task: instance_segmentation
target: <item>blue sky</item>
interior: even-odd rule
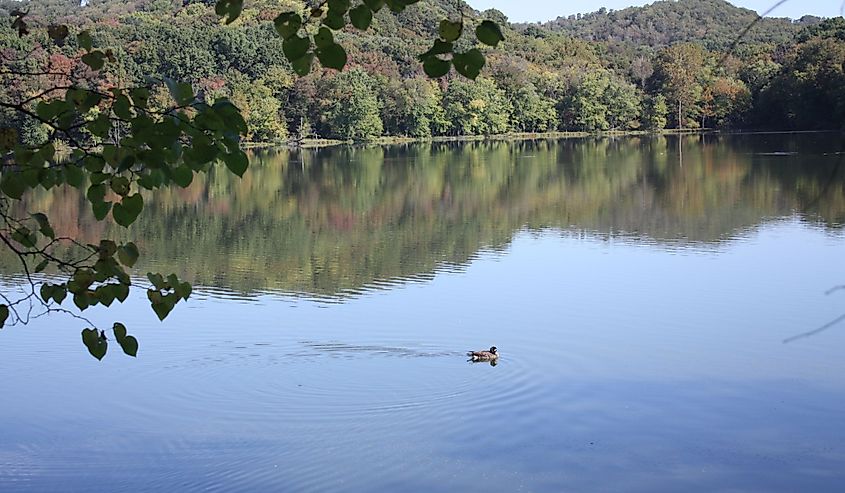
[[[470,5],[477,9],[482,10],[489,8],[496,8],[505,13],[512,22],[535,21],[544,21],[571,14],[591,12],[603,7],[615,9],[620,9],[633,5],[642,5],[653,2],[640,0],[527,0],[467,0]],[[769,15],[773,16],[798,18],[806,14],[828,17],[839,16],[843,0],[788,0]],[[761,13],[775,4],[778,0],[733,0],[732,4],[755,10]]]

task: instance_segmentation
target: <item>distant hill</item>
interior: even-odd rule
[[[561,17],[540,25],[548,30],[565,33],[574,37],[590,41],[631,43],[640,46],[662,47],[676,42],[699,41],[711,50],[721,50],[731,45],[738,33],[759,17],[755,11],[735,6],[725,0],[664,0],[640,7],[632,7],[616,11],[603,8],[592,13]],[[805,16],[796,21],[786,18],[764,18],[744,36],[743,43],[766,43],[779,44],[791,41],[798,32],[809,25],[821,22],[819,17]],[[533,24],[520,24],[520,28],[524,29]]]

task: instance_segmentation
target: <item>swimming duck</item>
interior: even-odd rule
[[[470,357],[470,361],[494,361],[498,360],[499,356],[496,346],[492,346],[488,351],[473,351],[467,352],[467,356]]]

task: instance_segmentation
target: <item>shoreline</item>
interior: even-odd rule
[[[659,131],[632,130],[624,131],[603,131],[597,132],[575,131],[531,133],[527,132],[487,135],[439,136],[422,138],[397,136],[389,136],[379,137],[371,140],[305,139],[299,141],[291,140],[279,143],[263,142],[249,142],[243,144],[245,148],[258,150],[263,149],[285,147],[295,149],[315,149],[347,145],[377,145],[381,146],[420,143],[431,143],[501,141],[547,140],[594,137],[598,138],[642,136],[691,135],[735,135],[841,133],[841,130],[729,130],[707,129],[666,129]]]

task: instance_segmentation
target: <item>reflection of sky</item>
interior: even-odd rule
[[[787,345],[782,340],[842,314],[845,292],[824,296],[824,290],[845,281],[845,266],[841,261],[845,238],[790,220],[768,224],[714,248],[667,248],[630,239],[600,239],[548,232],[519,234],[505,253],[482,254],[464,270],[439,273],[432,280],[365,294],[338,304],[268,294],[249,299],[199,295],[160,324],[140,297],[116,310],[89,312],[97,323],[123,319],[142,344],[138,360],[111,353],[100,364],[87,355],[78,338],[78,323],[58,319],[0,331],[0,396],[0,490],[89,491],[94,483],[111,491],[194,490],[251,491],[457,491],[482,478],[507,491],[628,491],[830,491],[843,480],[845,429],[838,425],[845,399],[844,325]],[[466,364],[460,351],[497,344],[503,355],[498,367]]]
[[[476,9],[481,10],[495,8],[505,13],[512,22],[527,22],[551,20],[559,16],[566,16],[572,14],[593,12],[598,10],[602,7],[618,10],[635,5],[643,5],[654,2],[638,0],[580,0],[561,2],[557,0],[526,0],[518,2],[511,0],[468,0],[469,4]],[[807,14],[825,17],[832,17],[841,15],[842,2],[838,0],[808,0],[804,1],[788,0],[772,12],[769,16],[799,18]],[[731,3],[738,6],[754,10],[759,13],[763,13],[776,4],[776,0],[736,0]]]

